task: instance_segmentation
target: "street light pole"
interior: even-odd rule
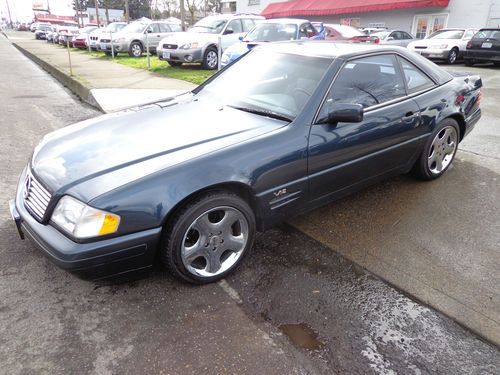
[[[95,0],[96,10],[96,17],[97,25],[98,29],[100,27],[99,16],[99,1],[97,0]]]
[[[126,21],[128,24],[130,20],[129,13],[129,1],[127,0],[125,0],[125,7],[126,17]]]
[[[184,0],[180,0],[180,7],[181,21],[182,31],[185,31],[185,13],[184,4]]]

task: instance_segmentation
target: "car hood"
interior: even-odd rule
[[[453,39],[421,39],[423,40],[414,41],[409,44],[409,47],[413,47],[418,46],[428,47],[434,45],[439,45],[446,44],[451,45],[449,46],[456,45],[462,43],[462,41],[461,40]]]
[[[189,93],[173,100],[140,107],[122,112],[102,116],[63,128],[47,135],[35,149],[31,164],[32,172],[52,191],[61,193],[74,186],[99,177],[119,171],[120,178],[107,187],[110,189],[169,167],[220,149],[234,145],[286,125],[286,122],[248,113],[231,108],[218,106],[210,99],[203,97],[199,99]],[[103,192],[100,186],[101,191],[95,191],[95,195]]]
[[[191,43],[196,42],[202,44],[213,43],[217,43],[219,34],[202,33],[186,32],[177,32],[169,35],[162,39],[160,43],[181,45],[187,43]]]

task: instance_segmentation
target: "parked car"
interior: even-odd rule
[[[71,47],[74,36],[75,38],[79,33],[79,29],[76,27],[63,27],[65,28],[59,30],[58,33],[58,37],[57,42],[60,44],[65,46],[69,44]]]
[[[160,60],[166,61],[172,66],[179,66],[185,63],[201,63],[204,69],[216,69],[218,66],[218,41],[220,36],[223,51],[230,46],[238,42],[240,37],[242,37],[255,26],[257,22],[264,20],[264,17],[248,14],[239,14],[235,15],[227,14],[222,15],[212,16],[206,17],[199,21],[187,32],[180,32],[169,36],[162,39],[158,46],[158,56]]]
[[[363,34],[368,35],[369,35],[376,32],[385,31],[387,30],[387,27],[365,27],[360,30]]]
[[[482,83],[480,76],[446,72],[425,58],[399,47],[313,41],[269,43],[258,47],[189,93],[133,109],[88,120],[47,135],[36,148],[20,177],[15,200],[8,205],[21,235],[28,237],[54,262],[61,267],[87,277],[102,277],[150,267],[156,259],[161,259],[174,275],[184,280],[199,284],[217,281],[232,272],[250,251],[257,230],[262,231],[282,221],[381,180],[411,170],[422,179],[431,180],[442,176],[452,163],[459,143],[473,128],[481,116],[480,104]]]
[[[47,33],[51,32],[52,28],[53,27],[49,24],[39,24],[35,32],[35,39],[39,40],[43,40],[46,39]]]
[[[356,28],[349,26],[337,24],[326,24],[324,25],[326,32],[325,40],[329,40],[353,42],[367,42],[370,38],[369,36],[363,33]]]
[[[97,29],[97,26],[84,26],[86,27],[79,29],[78,34],[79,35],[74,36],[72,40],[72,44],[73,48],[77,48],[84,49],[88,48],[89,34],[93,31]]]
[[[443,29],[435,32],[425,39],[412,42],[408,46],[409,49],[420,54],[425,57],[435,60],[443,60],[450,64],[453,64],[462,59],[466,49],[467,44],[472,38],[477,31],[477,29],[467,29]]]
[[[55,43],[55,41],[57,38],[57,27],[56,25],[52,25],[50,30],[46,32],[46,41],[49,42]]]
[[[324,36],[317,31],[310,21],[302,19],[290,19],[284,18],[282,19],[274,19],[263,21],[258,24],[244,37],[240,43],[233,44],[225,50],[221,58],[221,67],[224,67],[244,54],[256,46],[262,43],[281,41],[286,41],[304,39],[324,39]]]
[[[159,42],[162,38],[171,33],[180,30],[180,26],[176,24],[158,21],[152,22],[134,22],[126,26],[115,35],[114,34],[112,42],[109,36],[103,35],[100,40],[100,44],[101,50],[109,54],[113,53],[111,43],[113,44],[114,53],[117,54],[122,52],[126,52],[132,57],[141,57],[146,50],[146,40],[150,51],[155,52]]]
[[[113,22],[109,24],[109,25],[102,29],[96,29],[89,33],[89,38],[90,46],[92,50],[100,50],[100,38],[109,39],[113,36],[112,35],[118,32],[124,28],[128,24],[125,22]]]
[[[406,47],[410,42],[414,41],[414,37],[410,34],[404,31],[398,30],[387,30],[385,31],[381,31],[370,34],[369,42],[376,44],[383,44],[399,46]]]
[[[467,66],[471,66],[478,62],[492,62],[496,66],[500,66],[500,28],[485,28],[479,30],[468,43],[466,47],[465,59],[465,63]]]

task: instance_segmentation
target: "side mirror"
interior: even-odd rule
[[[238,39],[240,40],[238,41],[243,41],[244,37],[242,36],[241,35]]]
[[[152,33],[152,30],[151,29],[147,29],[145,32],[145,35],[147,33],[148,34]]]
[[[364,113],[364,109],[362,105],[358,104],[333,104],[330,108],[327,117],[319,120],[319,123],[323,124],[326,123],[330,124],[335,125],[340,122],[353,123],[358,123],[363,121]]]
[[[233,34],[234,32],[234,30],[230,28],[228,28],[224,31],[224,35]]]
[[[394,40],[394,37],[389,36],[387,39],[387,41],[391,41]]]

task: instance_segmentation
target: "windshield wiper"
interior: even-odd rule
[[[250,113],[268,117],[284,121],[292,122],[294,120],[293,119],[282,114],[273,111],[257,109],[250,108],[231,105],[227,105],[227,106],[232,108]]]

